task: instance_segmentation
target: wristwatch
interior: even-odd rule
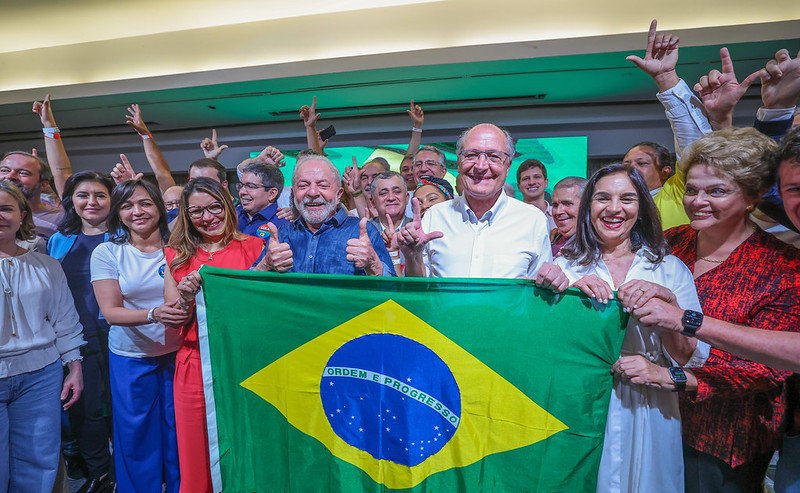
[[[699,312],[691,310],[686,310],[681,318],[683,329],[682,333],[687,336],[691,337],[695,336],[696,332],[702,324],[703,320],[703,314]]]
[[[679,367],[669,367],[668,370],[670,377],[673,381],[675,385],[674,391],[677,392],[684,391],[686,388],[687,378],[685,373],[683,369]]]

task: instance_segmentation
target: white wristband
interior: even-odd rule
[[[420,128],[412,127],[412,132],[421,133],[422,133],[422,129]]]
[[[155,323],[155,321],[153,316],[154,310],[157,308],[153,307],[155,308],[150,309],[147,315],[147,318],[150,323]]]

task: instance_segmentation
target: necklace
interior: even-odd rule
[[[732,252],[730,252],[730,253],[720,260],[711,259],[703,256],[698,256],[698,259],[701,260],[711,263],[718,264],[725,262]],[[757,230],[757,228],[754,224],[750,224],[751,230],[750,235],[749,233],[748,238]]]
[[[211,251],[201,246],[201,247],[205,252],[209,254],[207,261],[213,261],[214,255],[218,252],[224,249],[224,246],[217,249],[213,251]]]

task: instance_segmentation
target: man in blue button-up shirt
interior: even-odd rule
[[[377,229],[365,219],[350,217],[338,204],[342,194],[340,174],[330,160],[320,155],[313,155],[299,161],[296,165],[292,181],[295,207],[299,214],[298,219],[277,229],[271,223],[267,226],[271,232],[267,253],[257,269],[274,271],[355,275],[391,276],[395,274],[389,254]]]
[[[268,223],[272,223],[277,229],[289,222],[284,219],[277,217],[277,200],[283,189],[284,176],[280,170],[274,165],[261,162],[251,162],[242,167],[242,175],[237,187],[240,203],[237,207],[239,230],[245,234],[265,238],[269,233],[264,226]]]

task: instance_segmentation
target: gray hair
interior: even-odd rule
[[[284,187],[284,177],[280,169],[274,165],[260,162],[250,162],[241,169],[241,173],[252,173],[260,178],[263,185],[269,189],[273,188],[277,189],[279,196],[282,192]]]
[[[384,171],[390,171],[390,164],[385,158],[381,157],[375,157],[369,161],[364,164],[364,166],[366,166],[372,164],[377,164],[381,165]]]
[[[575,176],[570,176],[565,178],[564,178],[557,183],[553,189],[554,193],[557,189],[564,188],[578,187],[577,195],[581,196],[588,182],[587,179]]]
[[[392,171],[385,171],[378,174],[374,176],[372,181],[370,185],[370,195],[374,198],[377,180],[383,180],[395,178],[399,178],[402,185],[403,190],[407,195],[408,189],[405,180],[402,175],[396,172]]]
[[[437,159],[441,167],[446,170],[446,156],[443,151],[435,147],[431,146],[422,146],[414,155],[414,160],[416,160],[416,156],[423,151],[432,152],[437,154]]]
[[[302,164],[308,161],[314,160],[326,163],[336,178],[334,181],[338,187],[341,187],[341,175],[339,171],[329,158],[319,154],[305,155],[297,161],[293,172],[292,181],[293,186],[296,183],[298,171]]]
[[[509,132],[499,126],[489,123],[481,123],[467,129],[462,132],[459,137],[456,144],[456,153],[459,157],[463,150],[465,140],[468,133],[477,127],[483,125],[488,125],[497,129],[504,134],[506,142],[506,151],[509,155],[509,162],[514,158],[516,154],[515,141]]]

